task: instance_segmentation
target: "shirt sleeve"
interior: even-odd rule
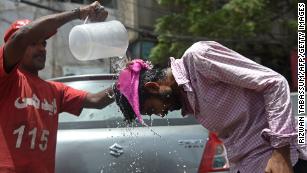
[[[0,48],[0,78],[7,76],[9,76],[11,74],[15,74],[17,70],[18,65],[16,65],[10,73],[7,73],[4,68],[4,46],[3,44]]]
[[[57,86],[57,88],[61,90],[61,101],[60,112],[67,112],[76,115],[80,115],[81,112],[83,108],[85,97],[86,99],[87,92],[80,90],[75,89],[71,87],[64,85],[65,84],[55,82],[55,83]]]
[[[186,51],[183,57],[186,63],[191,63],[198,72],[206,78],[227,83],[257,91],[263,93],[265,105],[265,115],[269,125],[269,128],[262,130],[262,136],[270,141],[272,147],[277,148],[290,144],[296,137],[295,121],[292,112],[290,96],[290,92],[287,80],[281,75],[276,72],[253,61],[215,42],[198,42]]]
[[[1,46],[0,49],[0,77],[2,77],[6,75],[7,74],[4,69],[4,54],[3,49],[4,51],[4,46]]]

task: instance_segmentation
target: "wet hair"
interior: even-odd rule
[[[145,88],[145,83],[150,82],[156,82],[165,79],[166,75],[166,67],[165,69],[159,68],[152,68],[154,69],[146,70],[142,70],[140,74],[139,87],[138,86],[139,98],[139,104],[141,108],[143,104],[146,99],[147,98],[153,94],[148,93]],[[120,93],[120,92],[116,87],[114,88],[115,98],[116,103],[120,108],[120,109],[124,116],[125,120],[129,123],[136,119],[136,116],[131,105],[130,105],[128,101],[124,95]],[[160,97],[165,97],[163,93]]]
[[[124,116],[126,122],[127,121],[129,123],[133,121],[136,117],[136,116],[131,106],[125,96],[122,94],[120,92],[115,86],[113,89],[115,95],[115,99],[116,103],[119,107]]]

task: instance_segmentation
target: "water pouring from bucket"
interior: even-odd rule
[[[74,57],[79,60],[83,61],[101,59],[112,57],[121,57],[125,56],[129,43],[127,30],[121,22],[114,20],[113,21],[93,23],[78,25],[72,28],[69,35],[69,47]]]

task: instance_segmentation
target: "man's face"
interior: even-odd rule
[[[20,64],[23,69],[28,71],[31,72],[37,72],[45,67],[46,55],[46,48],[45,50],[46,45],[46,41],[44,40],[40,40],[39,42],[31,44],[27,49],[25,53],[25,55]]]
[[[144,100],[144,102],[141,106],[141,114],[146,115],[150,115],[154,114],[163,117],[166,115],[167,115],[168,111],[178,110],[181,109],[181,105],[180,101],[176,99],[176,97],[171,96],[173,97],[166,99],[160,98],[156,96],[150,96]]]

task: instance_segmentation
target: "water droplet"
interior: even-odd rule
[[[166,120],[169,127],[170,125],[170,123],[168,118],[166,118]]]

